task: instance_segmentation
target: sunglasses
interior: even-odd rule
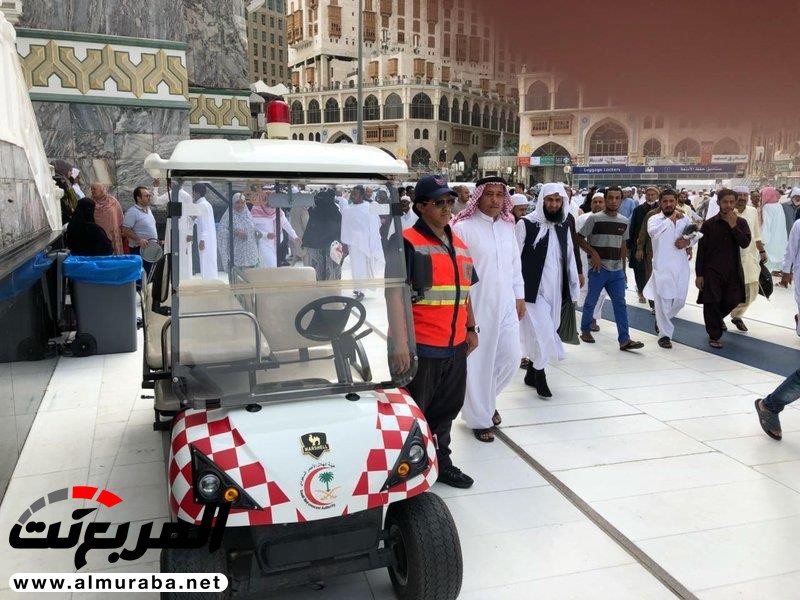
[[[446,206],[453,207],[455,203],[455,199],[451,195],[446,197],[441,197],[435,200],[429,200],[424,203],[427,204],[432,204],[436,208],[440,209]]]

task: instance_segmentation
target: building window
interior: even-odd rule
[[[653,138],[646,141],[643,147],[643,151],[642,152],[645,157],[660,157],[662,152],[662,146],[659,140]]]
[[[380,120],[380,106],[377,99],[374,95],[370,95],[364,100],[363,114],[363,118],[365,121],[374,120]]]
[[[429,139],[429,130],[427,129],[423,129],[422,134],[422,139],[426,140]]]
[[[308,122],[310,124],[316,124],[321,122],[321,111],[320,106],[317,100],[311,100],[308,105],[308,112],[307,110]]]
[[[550,110],[550,95],[548,86],[543,81],[537,81],[529,86],[525,99],[525,110],[529,111],[540,110]]]
[[[475,103],[472,108],[471,117],[471,125],[475,127],[481,127],[481,113],[479,105]]]
[[[414,139],[420,139],[421,135],[420,129],[418,128],[417,127],[414,131],[413,135]]]
[[[356,98],[351,96],[346,99],[344,107],[344,116],[343,120],[346,122],[356,121],[358,117],[358,107]]]
[[[388,120],[391,119],[404,119],[404,112],[401,98],[397,94],[393,93],[386,98],[384,105],[384,119]]]
[[[733,139],[729,138],[724,138],[716,143],[713,148],[713,154],[728,155],[734,155],[739,154],[739,146]]]
[[[325,110],[325,114],[324,118],[326,123],[336,123],[340,122],[341,118],[340,108],[337,99],[331,98],[326,101]]]
[[[628,154],[628,138],[623,126],[613,122],[609,122],[599,126],[592,134],[589,141],[589,156],[623,156]]]
[[[297,124],[304,124],[304,113],[302,103],[299,101],[294,101],[291,106],[291,123],[296,125]]]
[[[438,119],[445,122],[449,121],[449,102],[446,96],[442,96],[440,100],[438,116]]]
[[[433,119],[433,105],[428,95],[424,93],[419,93],[412,99],[411,106],[411,119]]]
[[[656,116],[655,121],[655,128],[658,129],[662,129],[664,126],[664,120],[663,116]]]
[[[415,168],[420,168],[427,169],[430,163],[431,157],[430,153],[424,148],[419,148],[412,153],[411,162],[411,167],[417,169]]]

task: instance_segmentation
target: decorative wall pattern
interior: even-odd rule
[[[227,135],[241,135],[249,137],[251,132],[249,125],[250,118],[250,110],[248,100],[249,92],[241,92],[233,90],[228,90],[223,94],[218,90],[213,90],[201,88],[191,88],[189,95],[190,108],[189,115],[189,126],[192,133]]]
[[[38,100],[57,99],[92,102],[112,101],[116,104],[131,104],[183,108],[187,107],[188,81],[185,44],[152,40],[140,40],[111,36],[20,29],[18,33],[17,48],[31,97]]]

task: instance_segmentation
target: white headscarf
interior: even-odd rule
[[[746,186],[734,186],[732,190],[733,191],[737,194],[749,194],[750,192],[749,188]]]
[[[569,214],[569,199],[563,184],[561,183],[546,183],[541,187],[534,211],[524,218],[539,224],[539,231],[533,245],[535,246],[554,228],[557,223],[548,220],[545,214],[544,205],[544,198],[550,195],[559,194],[562,198],[562,212],[560,224],[564,222]]]
[[[519,206],[525,206],[529,205],[528,197],[524,194],[514,194],[511,196],[512,202],[514,207]]]
[[[800,187],[793,187],[790,192],[789,197],[790,199],[800,195]]]

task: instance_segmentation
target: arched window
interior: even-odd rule
[[[606,122],[598,127],[592,134],[589,141],[589,156],[622,156],[628,154],[628,137],[623,127],[617,123],[613,122]]]
[[[424,148],[419,148],[413,152],[411,159],[411,168],[417,168],[419,167],[424,168],[428,168],[430,163],[431,157],[430,153]]]
[[[459,151],[453,158],[453,162],[457,163],[461,162],[466,163],[466,159],[462,152]]]
[[[321,122],[321,112],[319,102],[316,100],[311,100],[308,105],[308,124],[316,124]]]
[[[422,139],[426,140],[429,139],[429,131],[427,128],[422,130]]]
[[[477,127],[481,127],[481,111],[479,105],[476,103],[474,103],[472,108],[471,117],[471,125]]]
[[[662,146],[660,141],[654,138],[650,138],[644,143],[642,152],[644,157],[660,157],[662,154]]]
[[[555,157],[555,164],[569,164],[563,159],[569,159],[571,154],[562,146],[553,142],[549,142],[537,148],[533,153],[532,156],[537,157]]]
[[[336,123],[341,121],[341,113],[338,101],[333,98],[331,98],[326,101],[325,109],[325,113],[324,117],[325,123]]]
[[[447,150],[444,149],[440,150],[438,159],[440,163],[445,163],[446,161],[446,151]]]
[[[470,164],[473,171],[477,169],[479,165],[479,161],[477,153],[474,153],[471,158]]]
[[[556,92],[555,101],[555,109],[565,109],[578,108],[579,104],[579,98],[578,85],[574,82],[570,80],[564,80],[559,85]]]
[[[516,116],[514,122],[514,126],[513,133],[518,134],[519,134],[520,130],[521,121],[519,116]]]
[[[514,130],[514,115],[510,111],[507,116],[507,120],[506,129],[507,132],[513,132]]]
[[[482,120],[481,126],[486,129],[489,129],[491,124],[491,116],[489,106],[485,106],[483,111]]]
[[[500,114],[500,118],[498,130],[504,130],[505,132],[507,125],[507,118],[505,109],[503,109]]]
[[[401,98],[395,93],[391,93],[386,99],[384,105],[384,119],[404,119],[404,110]]]
[[[321,136],[319,132],[318,131],[315,135],[315,140],[316,142],[320,142],[321,140]]]
[[[537,81],[532,84],[529,87],[526,94],[525,105],[525,110],[531,111],[534,110],[550,110],[550,94],[548,86],[543,81]]]
[[[447,97],[443,96],[440,100],[438,115],[438,119],[445,122],[449,121],[449,108],[450,106]]]
[[[468,101],[464,99],[462,106],[461,123],[464,125],[470,125],[470,109]]]
[[[662,116],[656,116],[655,121],[654,127],[657,129],[662,129],[664,126],[664,117]]]
[[[411,119],[433,119],[433,106],[429,96],[424,93],[419,93],[413,97],[411,104]]]
[[[695,158],[700,157],[701,151],[699,142],[691,138],[685,138],[676,145],[674,154],[678,157],[687,158]]]
[[[420,139],[421,135],[420,130],[421,129],[417,128],[415,130],[414,128],[414,133],[413,135],[414,139]]]
[[[298,137],[296,133],[292,134],[292,140],[297,140],[298,138]]]
[[[377,99],[374,95],[368,95],[364,102],[363,113],[363,119],[367,121],[380,120],[380,106]]]
[[[490,128],[495,131],[498,131],[499,127],[499,123],[498,112],[497,107],[494,107],[492,111]]]
[[[358,108],[357,103],[357,99],[351,96],[346,99],[344,107],[344,116],[343,120],[346,122],[357,121],[358,117]]]
[[[303,141],[304,139],[304,135],[305,134],[301,133],[299,135],[299,140]]]
[[[461,114],[459,101],[456,99],[453,100],[452,108],[451,121],[454,123],[460,123],[460,114]]]
[[[653,127],[653,120],[651,116],[647,116],[644,118],[643,125],[643,129],[652,129]]]
[[[739,154],[739,146],[737,142],[730,138],[726,137],[716,142],[713,148],[713,154],[728,155],[734,155]]]
[[[291,123],[296,125],[297,124],[304,124],[304,112],[302,103],[297,100],[292,103],[291,110]]]

